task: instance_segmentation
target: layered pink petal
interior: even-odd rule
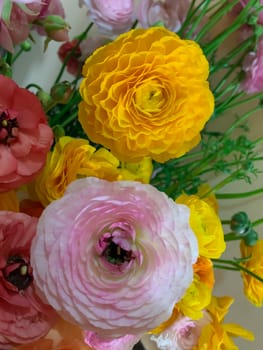
[[[174,306],[180,299],[191,282],[193,277],[192,265],[197,258],[198,252],[196,239],[189,225],[189,209],[185,206],[176,203],[150,185],[143,185],[137,182],[109,182],[95,178],[85,178],[71,183],[65,195],[60,200],[52,202],[41,215],[37,233],[32,246],[31,253],[35,279],[41,296],[59,312],[63,318],[95,333],[98,337],[117,338],[129,334],[138,336],[157,326],[170,317]]]

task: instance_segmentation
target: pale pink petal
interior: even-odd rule
[[[63,318],[95,333],[98,337],[119,338],[128,334],[140,336],[169,318],[176,302],[180,300],[193,278],[193,265],[198,255],[197,241],[189,225],[189,210],[186,206],[177,204],[152,186],[130,181],[109,182],[95,178],[85,178],[74,182],[69,185],[64,196],[60,199],[51,203],[44,211],[40,217],[37,234],[32,245],[31,256],[35,280],[40,293],[60,314]]]
[[[101,350],[132,350],[134,345],[139,342],[139,341],[141,337],[139,336],[130,335],[126,335],[120,338],[115,339],[111,339],[109,338],[105,339],[98,337],[95,333],[87,331],[85,331],[85,343],[91,347],[92,349]]]

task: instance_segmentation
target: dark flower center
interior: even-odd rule
[[[122,248],[121,247],[121,246],[115,243],[110,239],[109,238],[109,243],[103,252],[103,254],[102,254],[108,262],[109,262],[116,265],[120,265],[124,263],[124,262],[128,262],[133,258],[132,255],[132,250],[128,251]]]
[[[6,280],[7,281],[16,287],[19,291],[25,289],[30,285],[33,280],[32,271],[32,269],[29,263],[19,256],[14,255],[8,258],[7,263],[4,270],[4,276]]]
[[[17,134],[18,126],[19,126],[16,118],[12,118],[8,111],[2,111],[0,115],[0,143],[2,143],[6,144],[11,142],[14,141],[17,136]]]

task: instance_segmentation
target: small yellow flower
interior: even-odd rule
[[[210,302],[212,295],[212,289],[208,287],[205,283],[201,282],[200,277],[195,273],[193,282],[192,283],[187,290],[184,296],[178,304],[181,313],[186,316],[194,320],[197,320],[203,317],[203,311],[207,306]]]
[[[263,278],[263,240],[258,240],[255,246],[250,247],[245,245],[242,239],[240,246],[241,252],[242,257],[250,257],[250,259],[242,263],[244,267],[259,276]],[[256,279],[250,275],[242,271],[242,275],[244,287],[244,292],[249,301],[257,307],[261,307],[263,304],[263,283]]]
[[[211,302],[207,309],[212,319],[210,323],[203,327],[197,346],[195,346],[193,350],[238,350],[238,347],[233,343],[232,337],[236,337],[238,336],[250,341],[254,341],[254,337],[253,333],[245,329],[237,324],[221,324],[224,318],[227,313],[229,308],[233,301],[233,298],[228,297],[224,297],[218,298],[213,296]]]
[[[19,210],[19,202],[15,191],[12,191],[8,192],[0,193],[0,210],[13,211],[18,212]]]
[[[219,258],[224,251],[226,247],[224,240],[224,235],[222,225],[220,220],[218,216],[212,207],[207,203],[196,195],[187,195],[183,194],[177,198],[175,202],[187,205],[190,209],[190,225],[196,236],[198,241],[199,249],[199,255],[209,258]]]
[[[45,167],[33,183],[28,186],[32,198],[37,199],[41,202],[43,206],[47,206],[51,202],[63,196],[66,188],[71,182],[79,178],[93,176],[111,181],[124,180],[131,180],[143,182],[149,182],[152,171],[152,163],[150,159],[143,159],[140,163],[130,166],[130,164],[124,164],[121,168],[119,160],[115,157],[107,150],[103,148],[96,150],[87,140],[74,138],[68,136],[64,136],[59,139],[54,148],[48,155]]]
[[[91,140],[111,150],[114,155],[123,161],[136,162],[145,157],[149,157],[160,162],[164,162],[172,158],[180,157],[199,143],[200,139],[200,132],[213,113],[214,105],[214,99],[207,80],[209,72],[208,62],[197,42],[182,39],[174,33],[162,27],[153,27],[146,29],[135,29],[121,35],[114,41],[98,49],[86,60],[83,70],[83,79],[80,88],[80,93],[83,99],[79,107],[79,121]]]

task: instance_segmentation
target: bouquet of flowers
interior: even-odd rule
[[[237,323],[230,323],[225,320],[235,295],[215,295],[218,278],[215,270],[229,270],[242,281],[244,294],[251,304],[260,308],[263,303],[263,241],[258,232],[263,218],[251,218],[246,209],[234,211],[236,201],[258,198],[263,191],[260,170],[262,158],[259,153],[263,138],[261,128],[259,137],[252,139],[249,132],[252,119],[262,111],[263,83],[263,1],[257,0],[137,0],[85,0],[68,2],[68,7],[79,7],[87,27],[76,35],[71,34],[71,19],[60,0],[0,0],[0,300],[0,350],[85,350],[128,350],[135,349],[194,350],[239,349],[233,338],[240,337],[253,342],[254,334]],[[41,46],[43,60],[55,40],[61,66],[49,89],[42,87],[37,77],[24,86],[17,77],[22,74],[20,63],[24,56],[30,62],[30,53],[41,37],[45,39]],[[249,185],[255,184],[255,177],[261,178],[259,187],[240,191],[240,181]],[[229,257],[232,242],[237,249],[238,255]],[[231,193],[228,186],[233,183],[239,185],[239,190]],[[226,201],[232,203],[230,208],[222,214]]]

